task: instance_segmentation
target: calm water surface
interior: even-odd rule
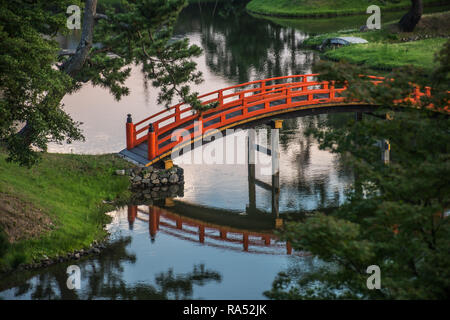
[[[277,242],[273,234],[277,218],[297,217],[308,211],[335,207],[345,200],[345,190],[353,181],[351,170],[343,166],[338,156],[319,149],[317,141],[304,135],[304,130],[323,120],[338,126],[354,115],[350,113],[343,114],[293,117],[285,121],[280,135],[281,145],[281,160],[279,207],[278,215],[272,211],[272,192],[256,185],[254,209],[250,210],[250,190],[247,165],[181,165],[185,170],[184,196],[176,199],[173,205],[126,207],[110,213],[114,221],[107,227],[111,234],[111,245],[100,256],[83,259],[77,262],[82,272],[82,285],[80,290],[71,291],[66,288],[66,269],[69,264],[61,264],[42,270],[20,275],[16,274],[0,281],[0,299],[40,299],[44,298],[85,299],[115,298],[120,299],[183,298],[206,299],[264,299],[263,291],[269,290],[278,271],[306,270],[320,263],[302,252],[290,252],[285,243]],[[177,36],[186,37],[204,49],[203,55],[196,60],[206,81],[194,89],[202,93],[256,79],[311,72],[311,67],[318,58],[314,52],[301,48],[301,42],[308,36],[306,32],[250,16],[243,11],[220,6],[195,6],[188,7],[181,15],[176,32]],[[160,110],[156,102],[157,92],[144,78],[137,65],[127,83],[132,93],[120,101],[115,101],[108,91],[87,84],[79,92],[64,99],[65,108],[75,120],[83,122],[83,128],[87,141],[70,145],[51,145],[48,151],[69,153],[94,154],[117,152],[124,148],[126,114],[131,113],[136,121]],[[257,166],[257,179],[270,183],[271,177],[263,174],[263,167]],[[63,47],[76,47],[76,36],[63,40]]]

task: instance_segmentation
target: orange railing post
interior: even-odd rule
[[[287,241],[286,244],[286,251],[288,255],[291,255],[292,253],[292,247],[290,241]]]
[[[133,225],[135,221],[137,214],[137,206],[133,205],[128,205],[128,217],[129,227],[131,231],[133,229]]]
[[[329,81],[324,81],[322,82],[323,88],[323,90],[327,90],[329,93]],[[330,99],[329,97],[328,99]]]
[[[333,81],[335,80],[331,81],[330,92],[330,100],[334,100],[335,98],[335,81]]]
[[[421,100],[420,99],[421,94],[419,86],[415,86],[414,89],[414,102],[417,103]]]
[[[199,241],[200,243],[204,243],[205,239],[205,227],[204,225],[200,225],[199,228]]]
[[[223,97],[223,92],[221,89],[218,94],[219,107],[220,106],[222,106],[224,102]]]
[[[306,84],[307,82],[308,84],[308,76],[304,75],[302,79],[302,82]]]
[[[286,104],[290,105],[292,102],[291,91],[290,87],[287,87],[286,90]]]
[[[243,105],[242,114],[244,116],[246,116],[248,113],[248,109],[247,105],[248,103],[247,99],[244,98],[246,97],[244,97],[242,105]]]
[[[249,240],[248,233],[244,232],[243,235],[243,243],[244,251],[248,251],[249,247]]]
[[[198,117],[198,129],[196,133],[194,129],[193,136],[194,138],[198,136],[202,136],[204,132],[203,121],[203,115],[201,112]],[[221,120],[222,122],[222,119]]]
[[[158,220],[156,207],[152,206],[149,206],[149,230],[152,241],[154,241],[155,237],[157,233],[158,227]]]
[[[131,113],[127,115],[126,130],[126,134],[127,150],[134,148],[135,144],[135,127],[132,121]]]
[[[154,129],[153,124],[149,124],[148,141],[148,159],[151,160],[155,158],[156,158],[157,153],[156,152],[157,147],[156,134]]]
[[[262,80],[260,86],[261,90],[261,94],[264,94],[266,92],[265,88],[266,84],[265,80]]]
[[[175,111],[175,122],[181,121],[180,120],[180,106],[178,106],[180,105],[176,106]]]

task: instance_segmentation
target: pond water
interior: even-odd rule
[[[302,217],[307,212],[318,209],[333,209],[345,200],[345,190],[353,181],[352,171],[344,166],[339,156],[318,149],[317,141],[304,135],[305,129],[323,120],[334,126],[342,125],[354,113],[338,113],[289,118],[285,120],[280,135],[281,150],[280,167],[280,189],[277,212],[272,209],[273,191],[253,185],[254,195],[248,177],[248,165],[182,165],[185,171],[184,196],[175,199],[173,203],[163,203],[157,206],[129,206],[110,213],[113,222],[107,227],[111,234],[111,244],[101,255],[14,276],[0,281],[0,299],[45,299],[49,298],[80,299],[119,298],[123,299],[182,298],[207,299],[264,299],[264,291],[269,289],[278,272],[296,269],[306,270],[317,265],[318,261],[302,252],[291,252],[288,244],[277,241],[274,235],[278,219]],[[301,41],[308,36],[306,32],[249,15],[243,10],[236,10],[220,5],[192,5],[181,13],[176,31],[177,36],[187,37],[205,51],[196,61],[206,81],[193,88],[202,93],[252,80],[285,75],[309,73],[318,57],[315,52],[301,48]],[[86,84],[79,92],[64,98],[65,108],[75,120],[83,122],[82,128],[87,142],[68,145],[50,145],[49,152],[93,154],[118,152],[125,147],[125,119],[129,112],[136,121],[162,109],[156,104],[157,91],[145,81],[139,67],[134,67],[132,75],[127,82],[132,94],[116,102],[108,91]],[[81,290],[67,290],[66,266],[76,263],[81,269]],[[262,168],[256,167],[257,178],[267,184],[271,183],[271,176],[262,174]],[[77,44],[75,35],[62,41],[65,47],[73,47]]]

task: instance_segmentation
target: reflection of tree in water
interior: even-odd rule
[[[319,176],[317,172],[311,174],[311,165],[318,165],[311,162],[313,149],[318,145],[318,141],[308,134],[308,130],[320,126],[326,126],[333,128],[344,126],[349,119],[354,117],[354,113],[338,113],[336,114],[328,114],[285,119],[283,123],[283,128],[280,133],[280,141],[283,154],[289,152],[289,148],[295,145],[299,148],[292,156],[291,168],[295,168],[296,175],[296,179],[283,184],[284,189],[283,196],[290,200],[290,206],[300,205],[295,201],[300,193],[302,195],[314,196],[317,204],[317,208],[337,207],[340,203],[341,195],[338,189],[330,190],[331,178],[331,172],[324,171]],[[353,171],[342,161],[341,155],[336,155],[333,160],[333,166],[336,176],[342,181],[349,181]]]
[[[77,291],[67,289],[67,279],[66,268],[71,263],[66,263],[42,270],[40,274],[31,280],[22,282],[20,286],[16,288],[15,296],[17,297],[29,292],[32,299],[89,299],[101,297],[105,287],[121,287],[122,281],[119,275],[123,271],[122,262],[129,262],[134,263],[136,259],[134,255],[129,254],[125,249],[131,243],[131,238],[124,238],[113,243],[99,256],[94,257],[87,262],[73,263],[78,265],[81,270],[82,279],[88,279],[88,290],[84,291],[81,297]]]
[[[305,277],[323,269],[329,269],[334,267],[332,264],[326,263],[316,257],[311,255],[312,256],[306,256],[301,259],[298,259],[294,257],[290,257],[286,269],[278,273],[272,284],[272,288],[263,293],[268,299],[283,300],[293,298],[284,292],[290,289],[296,290],[299,282],[301,282]],[[308,290],[309,286],[301,288],[304,290]],[[316,285],[320,285],[318,282]]]
[[[315,57],[314,51],[298,51],[300,41],[306,36],[292,28],[284,28],[263,19],[257,19],[247,14],[244,5],[231,11],[228,4],[218,4],[216,10],[214,4],[203,4],[201,11],[197,5],[192,5],[184,10],[179,19],[178,30],[192,30],[192,26],[199,26],[200,30],[202,45],[205,49],[206,62],[208,67],[214,72],[239,83],[243,83],[258,78],[266,78],[294,74],[308,73]],[[190,24],[191,28],[186,26]]]
[[[98,256],[94,257],[87,261],[78,263],[81,270],[82,282],[82,290],[69,290],[66,283],[68,275],[66,273],[67,263],[45,270],[41,274],[29,281],[21,281],[21,285],[15,288],[16,298],[29,292],[32,299],[135,299],[189,299],[192,295],[194,285],[202,286],[211,281],[220,282],[222,278],[218,272],[206,269],[203,264],[194,266],[192,271],[185,274],[174,274],[172,268],[155,276],[156,285],[144,284],[140,283],[131,285],[124,282],[124,264],[137,262],[135,255],[128,252],[127,248],[131,241],[131,237],[119,239],[113,243]]]
[[[284,119],[283,122],[283,126],[281,130],[280,131],[280,147],[282,152],[286,152],[288,150],[290,143],[296,140],[297,139],[296,134],[298,130],[299,126],[299,118],[290,118],[288,119]]]
[[[344,128],[349,122],[355,119],[355,113],[351,112],[352,113],[340,113],[330,114],[326,116],[324,115],[318,118],[316,123],[309,123],[309,128],[313,127],[317,128],[322,127],[327,128],[327,130],[332,130]],[[336,154],[336,157],[334,161],[334,166],[339,178],[346,179],[354,175],[352,168],[348,165],[347,161],[344,161],[345,155],[343,154]]]
[[[202,264],[200,265],[196,265],[191,273],[179,275],[175,275],[172,269],[166,272],[158,274],[156,277],[156,282],[161,289],[160,293],[167,297],[173,297],[176,299],[186,299],[192,297],[193,289],[194,284],[202,286],[208,282],[213,280],[219,282],[221,281],[221,276],[218,272],[207,270],[205,270],[205,266]]]

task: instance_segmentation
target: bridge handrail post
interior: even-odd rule
[[[198,133],[201,137],[202,136],[204,132],[203,119],[203,114],[204,113],[200,112],[197,119],[199,126],[198,125],[198,130],[197,135]],[[196,133],[194,130],[193,135],[193,137],[196,137]]]
[[[417,103],[421,100],[420,99],[421,94],[419,86],[415,86],[414,91],[415,102]]]
[[[335,80],[331,81],[331,84],[329,89],[330,91],[330,100],[334,100],[335,98],[335,81],[333,81]]]
[[[261,94],[264,94],[266,92],[265,87],[266,87],[266,83],[265,80],[262,80],[260,84]]]
[[[293,254],[292,253],[292,246],[290,242],[291,241],[286,241],[286,253],[289,255]]]
[[[307,101],[310,102],[314,100],[314,97],[312,93],[308,92],[307,96],[307,98],[308,96]],[[308,90],[306,91],[311,91],[309,90]]]
[[[248,109],[247,104],[248,106],[248,101],[244,96],[243,102],[242,106],[243,104],[242,115],[244,116],[248,114]]]
[[[181,230],[183,227],[183,222],[181,218],[182,217],[178,217],[176,220],[176,228]]]
[[[204,243],[205,239],[205,226],[203,225],[199,225],[198,229],[199,235],[199,241],[200,243]]]
[[[243,247],[244,251],[248,251],[249,247],[249,237],[248,233],[244,232],[243,235]]]
[[[219,106],[223,106],[224,101],[223,98],[223,90],[221,90],[218,92],[218,96]]]
[[[292,95],[291,89],[290,87],[286,87],[285,91],[286,99],[286,104],[291,104],[292,100],[291,93]]]
[[[175,122],[176,122],[180,121],[181,117],[180,119],[180,105],[177,105],[175,109]]]
[[[151,160],[155,158],[156,158],[157,150],[157,146],[156,135],[153,124],[151,123],[149,124],[148,139],[148,159]]]
[[[126,129],[126,134],[127,150],[134,148],[135,144],[135,130],[136,132],[135,126],[133,123],[132,117],[131,114],[128,114],[127,116]]]
[[[307,78],[306,76],[302,76],[301,79],[302,80],[298,82],[301,82],[302,84],[306,83],[307,79]],[[300,89],[300,91],[305,91],[306,86],[305,88],[305,86],[301,86]]]

